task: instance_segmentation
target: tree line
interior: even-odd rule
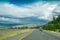
[[[10,27],[7,29],[37,29],[41,26],[37,26],[35,27],[36,26],[30,27],[26,26],[20,27],[16,26],[18,27]]]
[[[49,22],[48,23],[48,24],[43,25],[43,29],[48,30],[55,31],[59,31],[60,33],[60,16],[59,14],[57,18],[53,17],[53,20]]]

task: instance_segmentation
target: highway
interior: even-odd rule
[[[35,30],[30,34],[24,38],[22,39],[25,40],[60,40],[60,34],[50,33],[52,32],[41,31],[37,29]],[[10,37],[6,39],[3,40],[19,40],[19,39],[27,34],[27,32],[25,33],[19,34],[12,37]]]
[[[22,40],[60,40],[60,35],[48,32],[44,31],[35,30],[35,31],[24,39]]]

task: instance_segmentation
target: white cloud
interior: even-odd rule
[[[38,16],[39,19],[42,19],[51,20],[53,12],[52,14],[52,12],[57,6],[59,4],[55,3],[51,4],[52,3],[35,3],[37,4],[33,4],[31,7],[29,6],[27,7],[29,7],[32,9],[33,13],[37,16]]]
[[[5,21],[9,21],[15,23],[19,23],[21,21],[17,19],[8,18],[0,17],[0,20]]]
[[[18,17],[26,17],[35,16],[39,18],[39,19],[43,19],[50,20],[52,13],[52,11],[56,8],[57,4],[55,3],[56,4],[46,3],[40,2],[42,3],[36,2],[38,3],[33,3],[32,5],[28,5],[21,7],[22,6],[17,6],[13,4],[6,3],[0,4],[0,14],[7,15],[12,15]]]
[[[53,13],[57,14],[55,15],[60,15],[60,5],[59,5],[54,9]]]

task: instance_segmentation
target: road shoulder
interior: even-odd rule
[[[22,40],[31,34],[34,30],[34,29],[30,31],[23,36],[18,39],[21,40]]]

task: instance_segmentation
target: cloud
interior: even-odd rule
[[[60,15],[60,3],[53,11],[54,14],[55,12],[55,16]]]
[[[0,14],[4,14],[11,15],[18,17],[24,17],[37,16],[39,18],[43,18],[47,19],[52,13],[52,12],[54,9],[55,7],[56,9],[57,4],[55,3],[56,4],[46,3],[40,2],[42,3],[38,2],[36,3],[31,4],[33,5],[21,6],[17,6],[13,4],[6,3],[0,4]]]
[[[38,21],[36,21],[36,20],[39,20],[40,23],[40,20],[42,20],[42,19],[45,20],[45,21],[48,20],[48,21],[52,19],[52,16],[53,16],[53,11],[58,6],[59,3],[52,3],[52,2],[37,2],[29,5],[30,5],[18,6],[14,4],[10,4],[10,3],[0,3],[0,15],[8,15],[8,16],[5,17],[1,17],[0,20],[9,21],[9,22],[13,22],[13,23],[30,23],[30,22],[32,23],[32,22],[35,23],[35,22],[38,23]],[[5,18],[8,17],[9,15],[13,17]],[[36,18],[31,19],[32,17],[36,17]],[[29,19],[30,16],[31,18]],[[25,19],[26,17],[27,19]],[[35,20],[35,19],[37,19]],[[55,13],[54,13],[55,14]],[[28,18],[27,17],[28,17]],[[22,18],[22,19],[21,18]],[[34,19],[34,20],[33,19]]]
[[[0,13],[2,14],[6,14],[10,15],[23,17],[24,16],[25,17],[26,16],[30,16],[34,14],[30,13],[31,10],[27,8],[15,6],[16,5],[10,4],[5,3],[1,5],[0,6],[0,10],[1,8]]]
[[[19,23],[20,21],[21,20],[9,18],[1,17],[0,16],[0,20],[13,23]]]

